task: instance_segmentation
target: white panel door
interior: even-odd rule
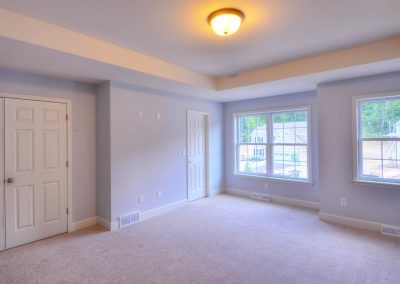
[[[195,200],[206,196],[206,163],[205,152],[206,148],[205,125],[205,115],[201,113],[197,112],[190,111],[188,114],[188,118],[187,122],[188,126],[188,197],[189,201]]]
[[[4,101],[5,167],[6,241],[6,248],[12,247],[62,233],[67,232],[67,167],[66,104],[5,98]]]
[[[0,181],[4,180],[4,151],[1,149],[4,149],[4,127],[4,98],[0,98]],[[4,203],[4,183],[2,182],[0,184],[0,251],[4,249],[5,249],[5,217],[4,212],[5,214]]]

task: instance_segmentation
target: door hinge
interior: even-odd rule
[[[69,208],[66,208],[66,213],[68,216],[69,212]]]
[[[67,160],[66,162],[66,166],[68,169],[69,165],[69,162]]]
[[[66,121],[68,121],[68,114],[66,114]]]

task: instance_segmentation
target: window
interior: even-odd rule
[[[356,176],[357,180],[387,183],[400,183],[400,96],[395,97],[387,97],[358,99],[356,105],[357,121],[356,119],[357,133],[357,157]]]
[[[266,174],[267,168],[266,162],[267,142],[267,115],[263,112],[258,114],[240,115],[237,117],[238,135],[237,163],[239,172],[253,174]]]
[[[241,174],[275,178],[292,179],[297,180],[310,181],[310,166],[309,157],[310,153],[309,132],[309,108],[301,108],[278,111],[269,111],[257,113],[236,114],[235,119],[236,135],[235,139],[236,145],[236,173]]]

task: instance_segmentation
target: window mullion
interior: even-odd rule
[[[270,112],[266,115],[268,116],[267,124],[268,135],[267,139],[268,143],[268,159],[266,165],[267,163],[267,171],[266,175],[268,176],[272,176],[273,164],[272,166],[273,160],[272,146],[273,140],[272,142],[273,138],[272,119],[272,115]]]

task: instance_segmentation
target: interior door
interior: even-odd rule
[[[0,181],[5,181],[4,180],[4,150],[3,152],[4,146],[4,127],[4,98],[0,98]],[[0,251],[5,249],[5,224],[4,193],[4,183],[0,182]]]
[[[188,126],[188,197],[189,201],[195,200],[206,196],[206,158],[205,154],[206,146],[205,115],[199,112],[189,111],[188,114],[187,124]]]
[[[6,248],[12,247],[62,233],[67,231],[67,143],[66,104],[18,99],[4,98],[4,105],[5,179],[6,234]]]

